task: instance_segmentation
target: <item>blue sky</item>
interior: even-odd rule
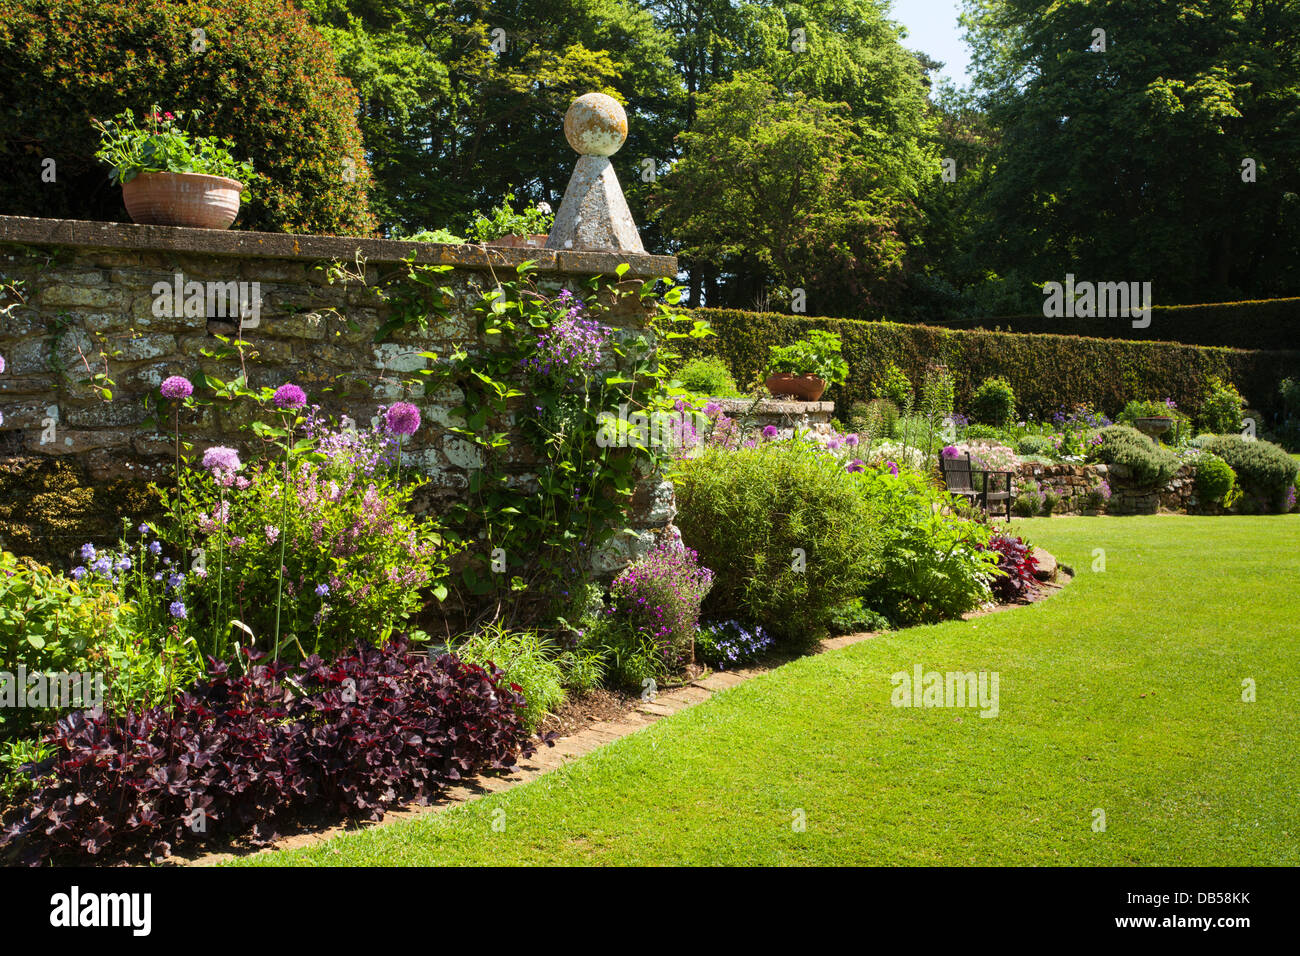
[[[969,51],[963,39],[957,20],[960,9],[960,0],[893,0],[890,17],[907,27],[908,36],[903,45],[911,49],[917,49],[946,64],[942,74],[949,76],[958,87],[968,84],[966,73],[969,61]]]

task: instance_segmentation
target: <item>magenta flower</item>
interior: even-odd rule
[[[721,412],[722,406],[716,402],[710,401],[705,405],[703,410],[706,415],[711,417],[716,415]]]
[[[770,439],[776,438],[779,433],[779,429],[774,425],[767,425],[762,431],[763,438]]]
[[[884,462],[886,467],[890,472],[892,476],[897,476],[899,473],[899,469],[897,464],[893,460]]]
[[[6,367],[5,360],[3,356],[4,355],[0,355],[0,375],[4,372]]]
[[[306,406],[306,393],[298,386],[291,383],[285,383],[275,390],[272,401],[276,407],[285,410],[294,410]]]
[[[859,443],[860,440],[858,434],[849,434],[844,437],[844,443],[850,447],[856,447]]]
[[[415,405],[405,402],[398,402],[386,410],[384,414],[385,422],[389,431],[397,435],[406,436],[413,435],[421,425],[421,416],[419,410]]]
[[[193,386],[191,382],[182,376],[171,376],[161,384],[160,391],[163,397],[172,400],[178,400],[188,398],[193,392]]]
[[[855,459],[846,466],[846,471],[851,473],[864,471],[864,462],[860,459]]]
[[[942,453],[942,457],[947,458],[956,458],[959,454],[958,449],[954,446],[950,445],[943,448]]]

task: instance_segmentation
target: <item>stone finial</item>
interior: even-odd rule
[[[547,249],[646,254],[609,157],[623,145],[627,135],[627,118],[623,107],[612,97],[598,93],[588,93],[574,100],[566,113],[564,124],[566,138],[573,149],[580,154],[546,244]]]

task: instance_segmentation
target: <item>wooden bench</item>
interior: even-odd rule
[[[1006,518],[1010,519],[1014,495],[1011,484],[1012,474],[1006,471],[996,471],[974,468],[969,451],[964,456],[952,457],[940,456],[941,472],[947,488],[951,494],[965,498],[991,515],[991,506],[996,505],[1003,511]]]

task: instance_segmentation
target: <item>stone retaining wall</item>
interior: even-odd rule
[[[1154,514],[1161,510],[1186,512],[1196,510],[1198,506],[1194,492],[1194,465],[1185,463],[1174,476],[1162,486],[1145,486],[1135,483],[1125,467],[1099,464],[1021,462],[1016,486],[1020,487],[1028,480],[1037,481],[1041,492],[1053,492],[1062,500],[1054,513],[1069,514],[1083,514],[1086,493],[1097,483],[1105,480],[1113,493],[1105,508],[1106,513],[1115,515]]]
[[[0,314],[0,353],[7,362],[0,385],[0,546],[48,560],[62,560],[82,541],[117,536],[119,515],[147,507],[144,484],[168,476],[174,447],[168,424],[150,426],[148,401],[168,375],[236,377],[240,364],[212,354],[223,346],[216,336],[239,334],[237,317],[195,310],[189,315],[158,314],[159,283],[246,283],[260,292],[255,326],[246,314],[242,336],[255,348],[246,366],[252,387],[295,381],[327,412],[369,422],[379,406],[405,397],[404,384],[432,365],[425,351],[446,357],[457,347],[480,348],[472,306],[499,276],[512,279],[523,260],[536,261],[541,282],[555,290],[629,264],[624,284],[639,287],[643,279],[676,275],[675,257],[485,247],[0,217],[0,271],[6,282],[21,280],[19,305]],[[419,507],[436,510],[439,501],[462,493],[477,462],[476,450],[448,430],[464,394],[454,386],[414,398],[426,423],[408,445],[406,459],[433,479]],[[449,265],[453,269],[435,278],[453,292],[443,302],[447,318],[433,316],[426,334],[407,328],[376,344],[376,332],[391,314],[393,298],[421,288],[405,281],[405,258],[414,253],[416,263]],[[216,443],[246,446],[247,403],[202,405],[181,422],[187,438],[199,447]],[[659,482],[635,495],[631,525],[643,531],[668,525],[672,509]],[[638,304],[601,317],[622,332],[640,330],[645,318]],[[521,485],[533,481],[526,441],[518,441],[511,464]],[[113,381],[111,400],[83,381],[104,369]],[[342,281],[331,263],[355,273],[355,281]]]

